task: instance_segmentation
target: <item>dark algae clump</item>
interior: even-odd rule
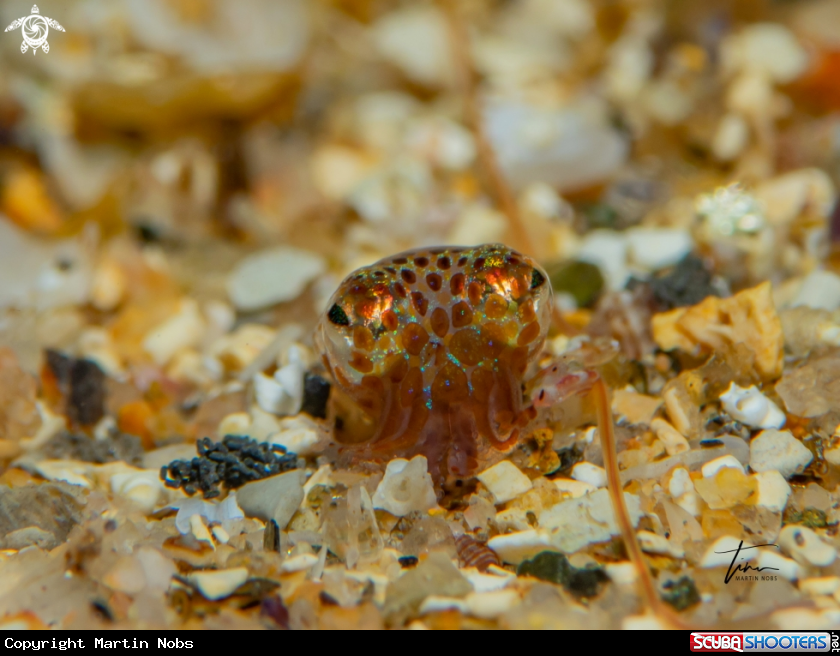
[[[564,554],[547,551],[543,551],[530,560],[523,561],[517,568],[517,576],[530,576],[541,580],[560,585],[568,592],[577,597],[585,598],[592,597],[598,594],[602,586],[609,578],[601,567],[576,568],[569,563],[568,559]]]

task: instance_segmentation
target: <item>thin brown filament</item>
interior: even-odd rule
[[[674,613],[661,600],[647,566],[625,502],[618,466],[614,426],[611,409],[609,390],[600,376],[594,383],[593,390],[597,410],[598,424],[610,498],[624,544],[630,560],[634,564],[644,600],[651,611],[672,628],[683,629],[687,628]]]
[[[469,49],[469,35],[464,21],[457,8],[455,0],[440,0],[439,4],[447,15],[460,92],[464,102],[465,121],[473,134],[477,145],[478,157],[496,201],[508,221],[508,230],[512,245],[527,253],[537,253],[522,221],[514,195],[499,165],[493,148],[486,134],[476,82],[478,76]]]

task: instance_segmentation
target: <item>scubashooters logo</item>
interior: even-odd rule
[[[740,633],[734,632],[721,633],[713,632],[692,632],[690,638],[690,648],[692,652],[829,652],[832,648],[832,636],[827,632],[787,632],[769,633],[747,632]]]
[[[65,29],[54,19],[42,16],[37,5],[33,5],[30,15],[17,19],[10,24],[4,31],[7,32],[14,30],[20,27],[23,35],[23,42],[21,46],[21,52],[25,54],[30,47],[35,55],[38,48],[42,48],[45,53],[49,53],[49,46],[47,39],[50,27],[64,33]]]

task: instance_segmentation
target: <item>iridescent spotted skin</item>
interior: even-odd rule
[[[522,385],[526,369],[542,349],[550,322],[551,290],[546,274],[533,260],[497,243],[474,247],[420,249],[390,257],[351,273],[335,292],[317,329],[325,363],[337,382],[375,420],[376,432],[364,448],[364,455],[375,460],[424,454],[435,482],[441,488],[469,476],[517,443],[518,430],[531,416],[523,408]]]

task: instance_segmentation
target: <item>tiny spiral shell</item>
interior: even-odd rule
[[[484,544],[465,534],[458,536],[455,540],[456,548],[458,553],[459,559],[464,567],[474,567],[483,572],[487,570],[490,565],[500,566],[501,564],[497,554],[491,549]]]

